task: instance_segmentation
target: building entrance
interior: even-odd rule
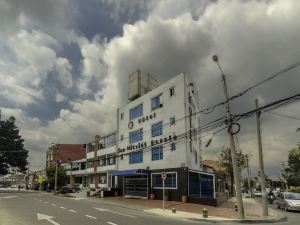
[[[124,176],[124,195],[125,197],[142,198],[148,198],[148,176],[146,175],[134,175],[130,176]]]

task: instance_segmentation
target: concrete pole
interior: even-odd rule
[[[238,218],[240,219],[245,219],[244,210],[242,197],[241,186],[241,172],[239,171],[236,154],[236,150],[235,145],[233,131],[231,126],[228,131],[229,135],[230,147],[231,151],[231,155],[233,170],[235,186],[236,191],[236,195],[238,210]],[[225,99],[226,103],[225,104],[225,110],[227,119],[230,124],[232,120],[230,110],[229,100],[227,87],[226,80],[225,76],[218,62],[218,56],[214,55],[213,58],[214,62],[216,62],[219,68],[222,75],[222,81]]]
[[[72,162],[70,162],[70,186],[72,189]]]
[[[248,183],[248,191],[250,198],[252,197],[251,192],[252,192],[251,189],[250,177],[249,164],[249,157],[247,154],[246,158],[247,156],[247,169]]]
[[[55,191],[57,191],[57,176],[58,164],[57,166],[58,162],[56,160],[55,173]]]
[[[236,194],[238,209],[238,217],[239,219],[243,219],[245,218],[244,211],[242,196],[241,187],[241,175],[238,166],[236,155],[236,151],[233,133],[231,127],[229,130],[229,138],[231,150],[231,155],[233,167],[234,178],[235,184]],[[232,120],[231,117],[229,101],[226,81],[225,76],[222,72],[222,80],[225,98],[226,103],[225,105],[227,120],[230,121]]]
[[[261,113],[262,112],[258,111],[258,99],[255,99],[256,109],[257,109],[256,114],[257,129],[258,147],[258,152],[260,169],[261,181],[262,196],[263,212],[263,217],[268,216],[268,208],[266,192],[266,186],[265,181],[266,181],[265,177],[264,166],[263,158],[262,145],[261,137],[260,122],[260,115]]]

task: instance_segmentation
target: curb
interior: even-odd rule
[[[249,223],[253,224],[258,223],[271,223],[282,222],[287,221],[287,216],[282,216],[282,217],[270,219],[235,219],[222,220],[208,219],[210,218],[206,219],[186,218],[187,220],[194,221],[204,222],[221,223],[230,223],[228,222],[235,223]]]

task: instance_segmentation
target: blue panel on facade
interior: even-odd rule
[[[132,169],[134,170],[130,170],[116,171],[112,171],[112,175],[115,176],[129,175],[142,174],[148,174],[148,170],[142,169]]]

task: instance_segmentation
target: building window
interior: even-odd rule
[[[140,151],[133,152],[129,154],[129,164],[132,164],[139,163],[143,162],[143,152],[142,150]]]
[[[170,91],[170,95],[171,97],[175,95],[175,87],[173,87],[169,89]]]
[[[166,173],[165,188],[170,189],[177,189],[177,173],[173,172],[169,172],[171,173]],[[151,174],[152,176],[152,187],[154,188],[158,188],[158,189],[163,187],[163,181],[161,177],[161,173],[154,173],[156,174]]]
[[[108,154],[107,163],[109,165],[114,165],[115,163],[115,155],[113,154],[109,155]]]
[[[120,115],[120,119],[123,120],[124,119],[124,115],[123,111]]]
[[[94,151],[93,150],[92,144],[87,144],[87,153]]]
[[[152,151],[152,161],[158,160],[162,160],[163,158],[163,146],[156,146],[158,147],[153,147],[151,151]]]
[[[105,173],[101,174],[100,175],[100,184],[106,184],[107,182],[107,174]]]
[[[143,128],[140,129],[132,132],[130,132],[129,138],[129,142],[132,143],[133,143],[143,140]]]
[[[162,135],[162,120],[161,122],[154,124],[151,126],[151,131],[152,137],[153,137],[157,136]]]
[[[143,104],[141,104],[131,109],[130,110],[130,120],[140,117],[143,115]]]
[[[170,120],[170,125],[174,125],[175,123],[175,117],[171,117]]]
[[[177,150],[176,149],[176,144],[175,143],[171,143],[171,151]]]
[[[160,107],[160,95],[156,96],[152,98],[151,99],[151,110],[154,110]]]
[[[106,162],[107,164],[106,160],[106,156],[105,155],[103,156],[98,157],[98,165],[101,166],[106,166]]]

